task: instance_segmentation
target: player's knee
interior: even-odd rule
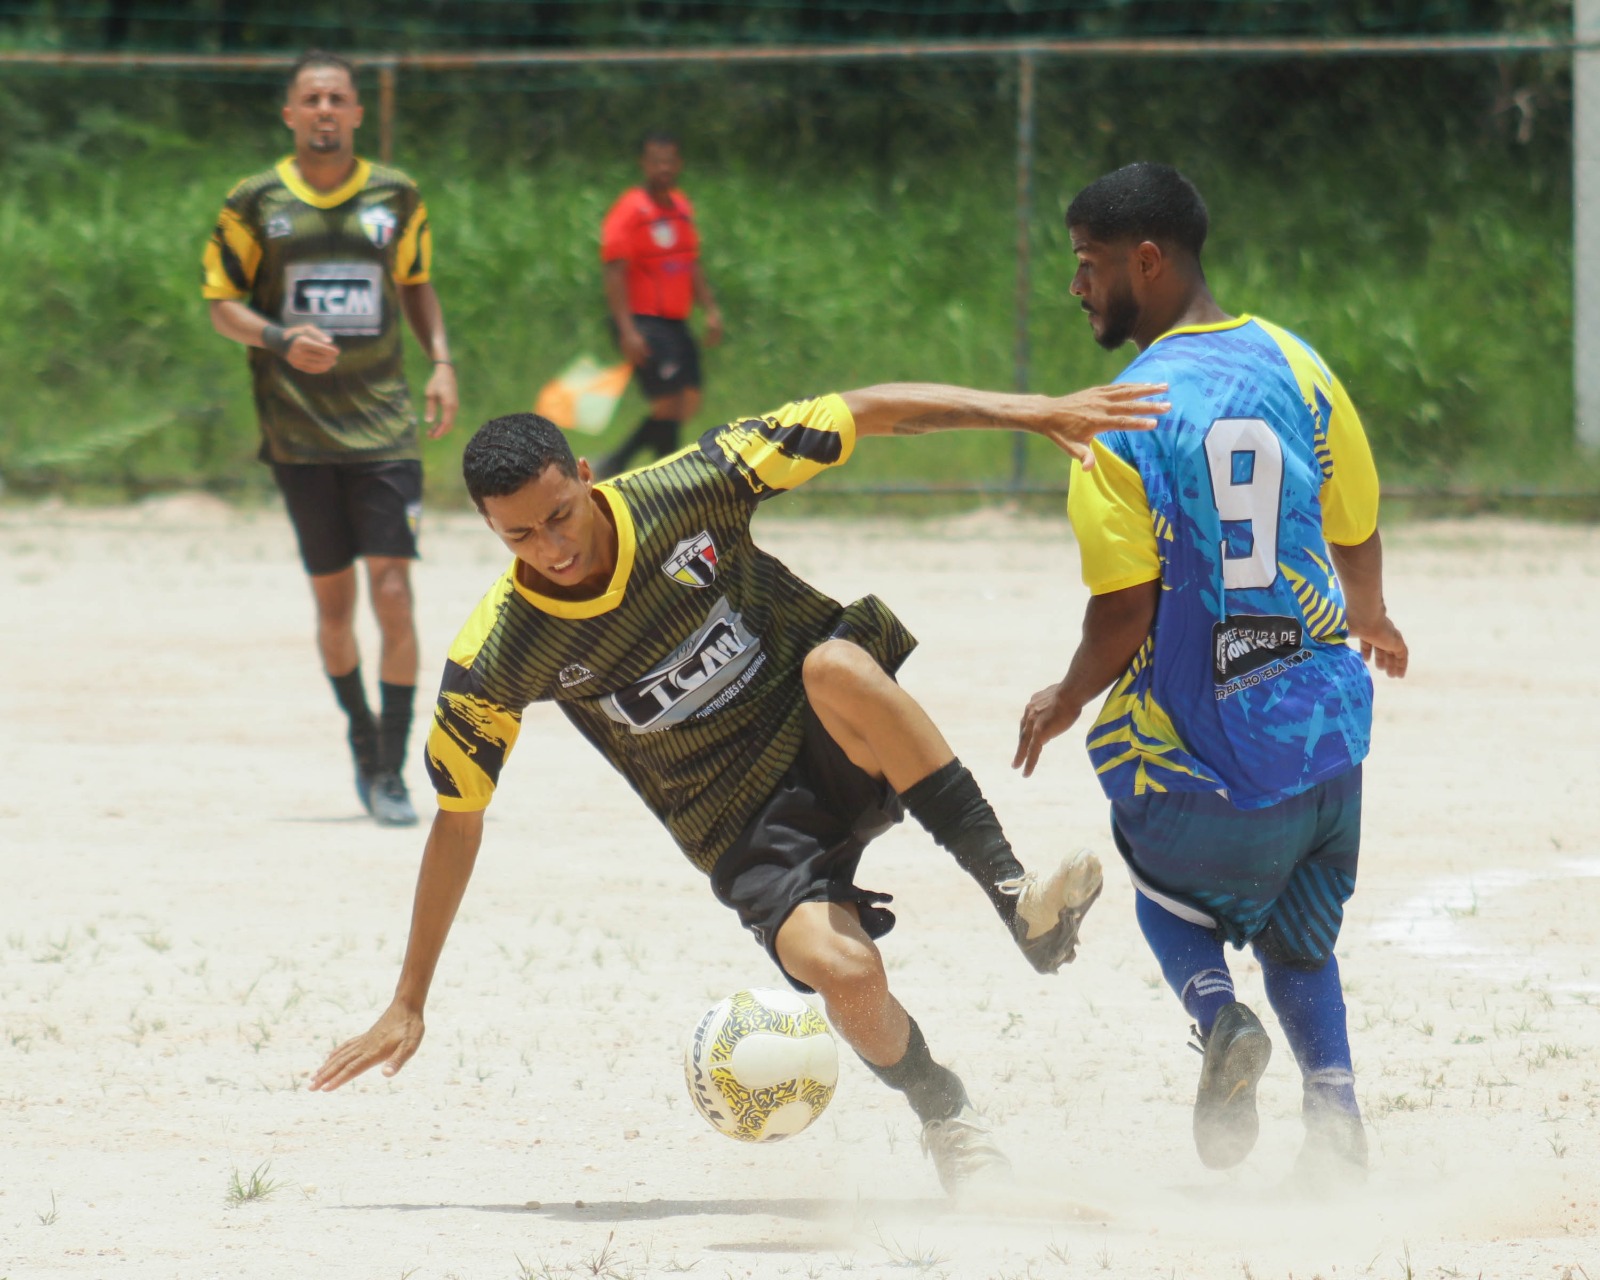
[[[409,625],[412,611],[412,594],[408,575],[402,565],[374,573],[371,585],[372,604],[381,624]]]
[[[795,950],[795,954],[785,956],[785,965],[794,976],[815,990],[830,1004],[856,1005],[874,1000],[888,988],[880,952],[869,942],[835,934],[809,939]]]
[[[866,651],[852,642],[840,639],[829,639],[811,650],[803,661],[802,678],[807,692],[813,701],[827,698],[831,695],[848,697],[862,693],[870,686],[875,674],[882,675],[881,669]]]

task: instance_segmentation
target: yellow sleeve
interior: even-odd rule
[[[396,283],[402,285],[415,285],[427,283],[431,276],[431,231],[425,204],[420,201],[403,230],[397,245],[394,276]]]
[[[495,791],[502,768],[520,733],[522,711],[486,697],[471,667],[498,618],[503,597],[513,589],[509,573],[502,577],[483,599],[451,645],[426,745],[426,765],[440,808],[460,813],[486,809]]]
[[[1368,442],[1361,421],[1342,384],[1335,377],[1331,381],[1331,411],[1327,431],[1327,446],[1331,459],[1331,472],[1321,488],[1322,524],[1324,535],[1330,543],[1351,546],[1365,542],[1377,528],[1379,505],[1379,482]]]
[[[1155,530],[1142,480],[1137,470],[1097,439],[1093,444],[1095,466],[1086,472],[1076,460],[1072,461],[1068,503],[1069,516],[1080,550],[1083,581],[1093,595],[1101,595],[1160,579],[1161,569]]]
[[[840,395],[830,394],[814,399],[792,402],[762,417],[735,421],[709,432],[700,446],[725,473],[744,482],[755,497],[761,499],[792,490],[828,468],[845,463],[853,451],[856,435],[853,416]]]
[[[202,296],[208,300],[245,300],[250,295],[262,253],[260,244],[253,231],[233,208],[225,206],[222,210],[203,254],[203,281]]]

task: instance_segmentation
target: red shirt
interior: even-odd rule
[[[603,262],[624,261],[630,313],[679,320],[688,318],[693,305],[692,268],[698,256],[698,240],[690,200],[678,190],[670,192],[666,206],[657,203],[641,186],[626,191],[609,211],[602,226],[601,255]]]

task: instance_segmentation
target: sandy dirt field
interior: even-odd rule
[[[982,513],[921,525],[835,522],[816,504],[761,518],[760,540],[841,600],[875,589],[923,640],[903,675],[980,777],[1024,860],[1041,863],[1082,842],[1102,853],[1109,881],[1077,962],[1053,980],[1029,971],[970,882],[915,827],[898,829],[867,854],[861,882],[896,892],[900,924],[884,945],[896,990],[996,1123],[1021,1178],[1012,1202],[957,1213],[943,1200],[910,1111],[850,1056],[829,1113],[792,1142],[751,1148],[714,1134],[691,1109],[681,1074],[683,1040],[711,1001],[777,974],[620,781],[553,711],[532,712],[490,817],[483,855],[434,987],[426,1043],[406,1071],[314,1096],[304,1082],[331,1044],[364,1028],[387,1000],[398,970],[422,834],[376,829],[357,809],[336,710],[312,655],[309,600],[283,517],[179,496],[119,510],[0,507],[0,1249],[0,1276],[193,1278],[860,1277],[1501,1277],[1600,1280],[1600,783],[1600,530],[1495,522],[1415,524],[1391,531],[1389,600],[1413,647],[1412,678],[1380,686],[1361,880],[1340,946],[1374,1167],[1369,1187],[1334,1203],[1297,1201],[1281,1187],[1300,1143],[1299,1080],[1250,962],[1239,957],[1238,983],[1279,1044],[1262,1087],[1262,1141],[1233,1174],[1204,1171],[1188,1134],[1196,1066],[1183,1016],[1140,938],[1078,728],[1027,782],[1007,769],[1023,700],[1065,669],[1084,599],[1064,522]],[[450,637],[506,558],[481,525],[459,515],[431,520],[417,581],[427,690]],[[428,787],[415,749],[408,781],[424,803]]]

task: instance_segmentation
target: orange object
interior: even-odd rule
[[[634,371],[627,362],[603,367],[587,356],[581,356],[539,391],[533,410],[563,429],[589,434],[600,434],[608,425]]]

